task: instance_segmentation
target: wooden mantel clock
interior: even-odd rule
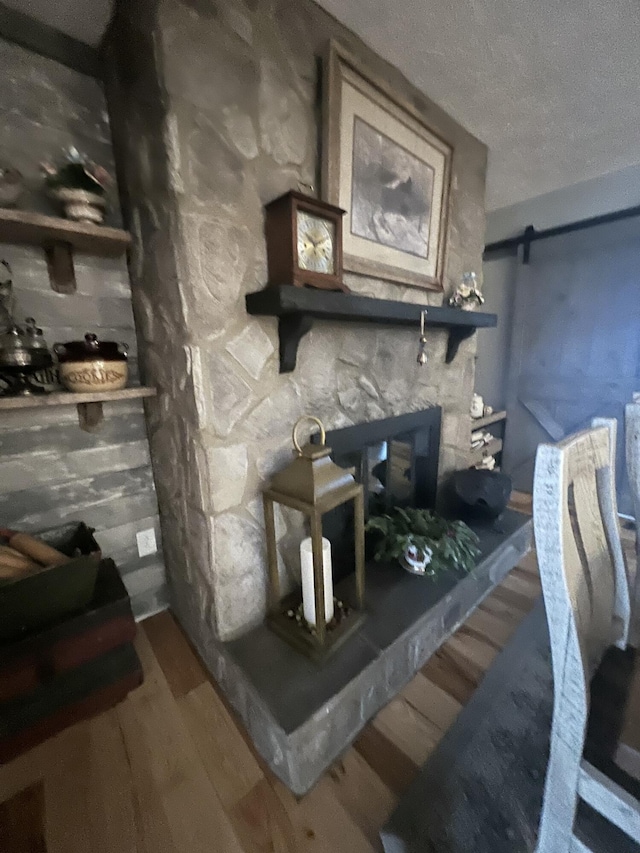
[[[346,212],[342,209],[296,191],[291,191],[265,205],[266,216],[265,227],[268,261],[269,285],[293,284],[300,287],[309,286],[322,289],[349,291],[342,281],[342,218]]]

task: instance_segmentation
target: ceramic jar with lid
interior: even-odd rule
[[[95,334],[86,334],[83,341],[75,341],[54,344],[54,350],[58,358],[60,381],[70,391],[80,393],[90,393],[120,390],[126,386],[128,377],[128,368],[127,359],[128,345],[111,341],[99,341]]]

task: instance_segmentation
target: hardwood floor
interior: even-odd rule
[[[298,801],[267,769],[170,614],[165,612],[141,623],[136,644],[145,672],[145,683],[114,710],[69,729],[0,769],[0,853],[253,853],[341,853],[369,853],[382,850],[378,834],[398,799],[472,694],[487,669],[541,593],[535,559],[526,558],[388,706],[366,727],[350,750],[339,760],[308,795]]]

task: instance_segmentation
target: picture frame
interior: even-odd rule
[[[339,43],[330,41],[323,64],[322,198],[345,210],[343,241],[343,267],[350,272],[442,292],[448,221],[452,147],[425,124],[424,119],[411,103],[394,92],[387,82],[376,75]]]

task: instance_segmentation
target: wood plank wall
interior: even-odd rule
[[[82,520],[93,527],[104,554],[113,557],[122,572],[137,616],[151,614],[166,605],[167,591],[156,500],[142,400],[106,404],[102,431],[92,435],[79,430],[75,406],[0,412],[0,525],[35,531],[70,520]],[[57,212],[40,191],[39,161],[60,156],[63,147],[73,143],[114,173],[110,134],[102,90],[96,81],[42,57],[0,40],[0,63],[4,71],[0,83],[0,151],[2,160],[13,163],[25,175],[29,189],[22,206],[53,214]],[[130,370],[133,382],[138,381],[137,346],[126,260],[76,256],[77,294],[60,296],[50,289],[44,255],[38,248],[0,245],[0,257],[12,264],[17,317],[35,316],[49,343],[82,338],[86,332],[96,332],[100,338],[127,342],[131,348]],[[139,559],[135,533],[149,528],[155,529],[159,553]],[[108,224],[120,225],[117,191]]]

